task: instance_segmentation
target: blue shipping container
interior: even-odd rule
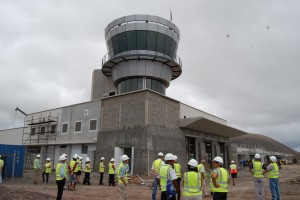
[[[25,147],[22,145],[10,145],[0,144],[0,151],[1,159],[4,160],[4,166],[2,170],[2,178],[12,178],[13,172],[13,166],[14,168],[14,177],[23,177],[24,164],[25,156]],[[14,160],[14,156],[15,158],[15,162],[13,162]]]

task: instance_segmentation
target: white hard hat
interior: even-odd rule
[[[101,160],[105,160],[105,158],[103,157],[101,157]]]
[[[164,158],[164,160],[168,161],[171,160],[175,160],[174,157],[175,156],[171,153],[167,153]]]
[[[254,158],[255,156],[255,159],[260,159],[261,158],[260,154],[256,153],[258,154],[255,154]]]
[[[73,158],[78,158],[78,155],[76,154],[74,154]]]
[[[130,159],[126,154],[125,154],[120,157],[120,158],[122,162]]]
[[[80,160],[82,160],[82,157],[79,157]]]
[[[223,158],[219,157],[221,156],[217,156],[212,160],[221,164],[223,164]]]
[[[175,154],[174,156],[174,160],[177,160],[178,158]]]
[[[60,161],[66,160],[66,157],[63,155],[62,154],[59,158],[59,162]]]
[[[46,161],[50,161],[50,158],[47,158]]]
[[[68,155],[64,153],[64,154],[61,155],[67,157],[67,156]]]
[[[38,153],[36,157],[39,158],[41,157]]]
[[[159,152],[158,154],[159,158],[161,155],[163,158],[164,154],[161,152]]]
[[[90,160],[90,158],[88,156],[86,159],[86,162],[89,162]]]
[[[234,163],[234,160],[232,160],[231,163]]]
[[[198,165],[198,163],[195,159],[191,159],[188,163],[188,165],[192,166],[190,167],[195,167],[195,169]]]
[[[109,161],[113,162],[114,160],[114,158],[110,158],[112,159]]]
[[[278,159],[274,156],[270,156],[270,160],[273,162],[276,162],[277,160]]]

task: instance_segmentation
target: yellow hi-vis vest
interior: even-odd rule
[[[56,167],[56,180],[61,180],[65,179],[61,177],[60,172],[60,168],[63,167],[64,168],[64,177],[66,177],[66,173],[65,172],[66,172],[65,168],[65,164],[61,163],[58,163]]]
[[[45,172],[47,173],[51,173],[52,163],[51,162],[47,162],[45,165]]]
[[[253,163],[253,167],[254,177],[259,178],[260,178],[264,177],[263,172],[263,164],[259,161],[254,161]]]
[[[100,162],[99,167],[99,172],[104,173],[104,168],[105,170],[104,166],[104,162],[102,162],[104,161]]]
[[[0,161],[0,169],[4,166],[4,162],[1,158]]]
[[[161,166],[161,163],[162,161],[159,157],[158,159],[154,161],[154,170],[158,173]]]
[[[121,184],[124,184],[122,180],[121,179],[121,175],[120,177],[121,171],[122,170],[120,169],[125,168],[125,172],[124,177],[123,177],[126,183],[128,183],[127,173],[126,166],[125,164],[121,162],[118,168],[117,173],[118,182]]]
[[[77,160],[76,170],[75,171],[77,172],[82,170],[82,162],[79,160]]]
[[[159,170],[159,175],[160,179],[161,189],[162,192],[166,191],[167,180],[170,180],[170,172],[172,169],[173,168],[169,165],[162,165]]]
[[[210,181],[210,191],[213,192],[228,192],[228,171],[226,169],[219,167],[221,168],[218,168],[219,173],[218,174],[218,178],[217,176],[216,183],[221,186],[218,188],[215,187],[213,183],[212,176],[214,172],[215,171],[212,171]]]
[[[39,169],[40,168],[39,161],[40,160],[36,159],[34,161],[34,169]]]
[[[115,174],[114,167],[113,169],[114,163],[111,163],[110,161],[109,165],[109,169],[108,174]]]
[[[181,165],[178,163],[174,163],[174,169],[177,176],[177,178],[181,178]]]
[[[201,195],[202,193],[201,175],[202,174],[193,171],[189,171],[189,172],[184,173],[184,181],[183,196],[192,196]]]
[[[70,163],[70,168],[73,172],[77,172],[78,171],[77,166],[77,161],[71,160]],[[74,165],[76,164],[76,166]],[[75,166],[75,169],[74,167]]]
[[[273,166],[273,169],[272,170],[268,172],[268,177],[271,178],[279,178],[279,174],[278,165],[275,163],[273,163],[269,164]]]
[[[85,168],[84,172],[91,172],[91,168],[89,163],[87,163],[85,164]]]
[[[233,174],[237,174],[237,168],[236,164],[231,164],[230,167],[230,173]]]
[[[205,167],[201,162],[197,167],[199,173],[200,171],[200,170],[203,166],[204,169],[204,173],[203,171],[204,175],[204,178],[206,178]]]

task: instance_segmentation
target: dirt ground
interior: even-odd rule
[[[49,200],[56,199],[57,187],[55,183],[55,178],[54,174],[51,174],[49,184],[43,183],[42,182],[37,185],[33,185],[33,170],[24,171],[24,178],[15,178],[14,182],[10,179],[4,180],[0,187],[0,200],[32,200],[36,199],[41,200]],[[68,199],[77,200],[83,199],[88,200],[90,199],[113,200],[119,199],[119,195],[117,187],[109,187],[107,182],[108,180],[108,176],[104,176],[104,185],[98,185],[99,181],[98,173],[92,173],[91,178],[91,186],[79,184],[76,187],[76,191],[70,191],[64,190],[63,199],[68,200]],[[285,165],[280,171],[280,187],[282,199],[293,200],[300,200],[300,165]],[[235,187],[230,184],[228,195],[228,200],[249,200],[255,199],[253,177],[247,169],[240,169]],[[137,183],[137,179],[135,175],[132,179],[132,183],[128,185],[128,193],[129,199],[140,200],[147,200],[151,199],[151,194],[152,192],[146,184],[142,185]],[[268,180],[266,177],[265,182],[266,199],[271,199],[271,196],[269,188]],[[142,176],[143,179],[151,180],[153,177]],[[157,191],[157,199],[160,199],[160,191]],[[213,199],[208,197],[203,199]]]

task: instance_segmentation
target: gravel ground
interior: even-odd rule
[[[0,200],[29,200],[33,199],[44,200],[49,200],[56,199],[57,187],[55,183],[55,178],[54,174],[51,174],[49,184],[40,182],[37,186],[33,184],[33,170],[25,170],[23,178],[17,178],[13,181],[9,180],[4,180],[0,187]],[[104,176],[104,185],[98,185],[99,178],[98,173],[93,172],[91,176],[91,186],[79,184],[76,187],[76,191],[70,191],[64,190],[63,199],[67,199],[78,200],[82,199],[87,200],[91,199],[95,200],[99,199],[104,200],[114,200],[119,198],[119,195],[117,187],[110,187],[107,183],[108,176]],[[282,199],[295,200],[300,200],[300,165],[289,165],[283,167],[280,171],[280,186],[282,197]],[[253,177],[247,170],[241,169],[239,172],[236,182],[236,186],[229,185],[228,200],[251,200],[255,199]],[[140,200],[147,200],[151,199],[151,190],[145,185],[136,184],[135,178],[133,178],[133,183],[128,185],[128,193],[129,199]],[[268,179],[266,177],[265,182],[266,199],[271,199],[271,196],[268,183]],[[143,179],[151,180],[153,177],[142,176]],[[157,192],[157,197],[160,197],[160,191]],[[208,197],[203,199],[213,199]]]

